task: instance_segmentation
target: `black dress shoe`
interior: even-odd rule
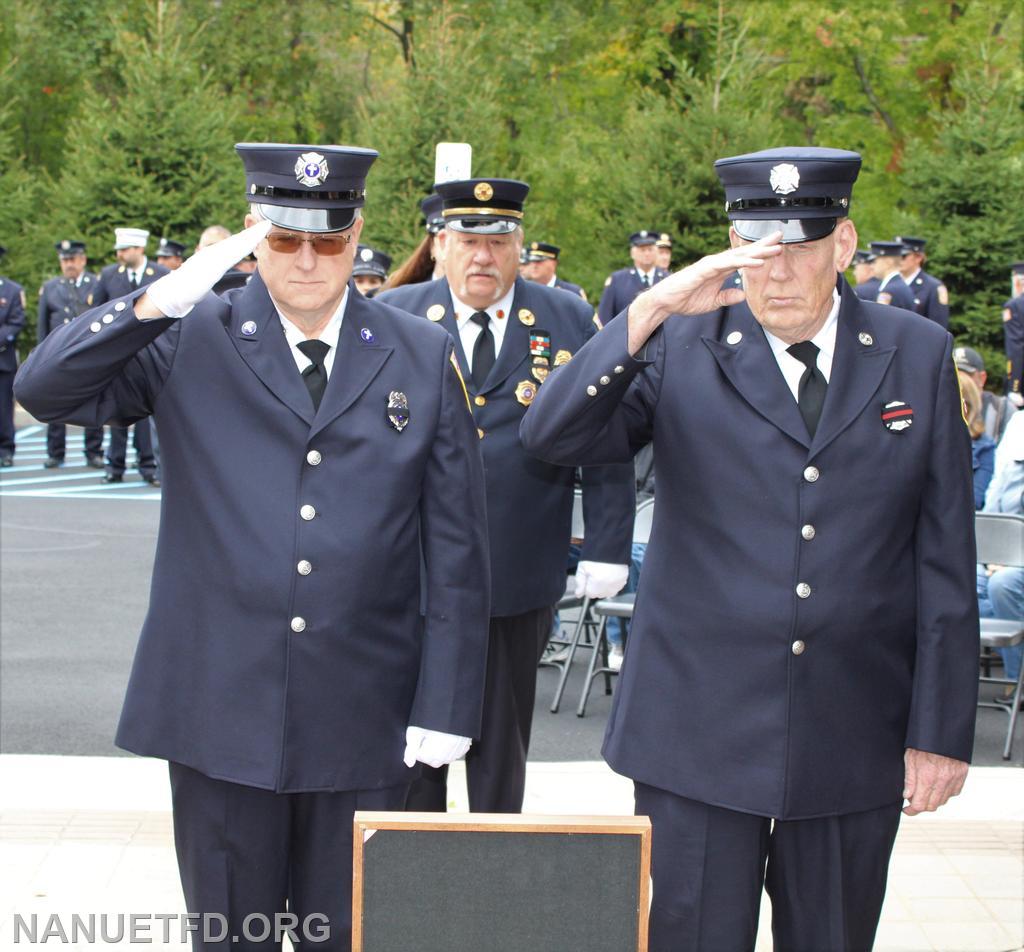
[[[2,457],[0,460],[0,467],[9,467],[13,466],[13,457]]]
[[[44,468],[51,469],[59,467],[63,464],[64,460],[59,458],[53,457],[49,457],[44,463]]]
[[[108,473],[103,477],[103,482],[108,484],[113,483],[119,483],[123,482],[123,475],[119,474],[112,474]]]
[[[161,484],[159,479],[155,476],[151,475],[143,475],[143,480],[155,488],[159,488]]]
[[[103,457],[99,456],[91,456],[86,458],[86,466],[91,468],[102,469],[105,467]]]

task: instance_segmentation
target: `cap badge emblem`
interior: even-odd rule
[[[61,249],[66,251],[70,249],[70,240],[63,240],[61,243]]]
[[[387,406],[387,416],[390,423],[398,432],[402,432],[410,421],[410,414],[406,395],[399,391],[392,391],[389,395]]]
[[[902,401],[892,401],[884,405],[881,416],[882,421],[886,428],[893,432],[901,432],[907,429],[912,425],[914,412],[912,408]]]
[[[253,321],[245,321],[241,327],[241,333],[246,336],[251,336],[255,334],[257,330],[257,324]]]
[[[777,194],[786,195],[796,191],[799,186],[800,180],[799,170],[795,165],[784,163],[772,167],[770,174],[770,185]]]
[[[369,248],[363,248],[360,252],[360,258],[363,262],[367,262],[372,261],[373,257],[373,251]]]
[[[493,188],[489,182],[479,182],[474,188],[474,195],[477,200],[483,202],[490,201],[493,196],[494,192]]]
[[[445,307],[440,304],[432,304],[427,310],[426,316],[432,321],[437,322],[441,321],[445,315]]]
[[[327,159],[322,155],[315,152],[308,152],[300,155],[296,162],[294,170],[298,182],[307,187],[322,185],[326,180],[329,174]]]

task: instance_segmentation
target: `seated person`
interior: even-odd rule
[[[972,440],[972,457],[974,473],[974,486],[975,510],[981,509],[984,504],[986,492],[993,474],[996,448],[995,441],[986,434],[982,411],[983,406],[981,392],[970,376],[960,371],[959,376],[964,406],[964,415]]]

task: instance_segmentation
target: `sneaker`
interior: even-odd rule
[[[1006,708],[1010,709],[1013,696],[1013,690],[1005,694],[999,695],[993,698],[994,703]],[[1024,693],[1022,696],[1018,704],[1018,710],[1024,710]]]
[[[608,667],[614,671],[620,671],[624,656],[624,649],[619,646],[612,646],[609,651],[608,658]]]
[[[549,645],[542,658],[543,662],[563,663],[568,660],[569,652],[569,646],[559,646]]]

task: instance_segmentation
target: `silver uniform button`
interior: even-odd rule
[[[309,521],[315,518],[316,514],[315,508],[311,505],[303,505],[300,509],[300,517],[304,520]]]
[[[801,530],[801,534],[804,540],[811,540],[815,537],[816,533],[815,527],[810,524],[805,524]]]
[[[320,464],[322,460],[322,456],[320,452],[315,450],[312,450],[307,453],[306,459],[308,464],[312,466],[316,466]]]
[[[593,385],[589,385],[586,389],[587,394],[592,397],[597,395],[597,387]]]
[[[804,599],[809,598],[811,594],[811,586],[807,583],[801,582],[796,587],[796,593],[800,599]]]
[[[614,369],[614,374],[619,374],[623,373],[625,368],[621,365],[617,365]]]
[[[600,378],[599,382],[603,385],[608,385],[611,379],[609,376],[605,375]]]
[[[804,652],[806,647],[805,643],[801,640],[797,640],[792,643],[791,649],[793,654],[799,656]]]
[[[110,324],[114,320],[114,316],[112,313],[108,313],[101,318],[103,324]]]
[[[312,570],[312,564],[307,560],[300,560],[297,565],[297,570],[300,575],[305,576],[309,575]]]
[[[737,331],[732,331],[728,336],[725,341],[730,345],[735,345],[741,342],[743,336],[741,332]]]
[[[813,483],[819,479],[820,473],[817,467],[809,466],[803,470],[803,477],[805,481]]]
[[[304,631],[306,627],[306,621],[302,617],[296,616],[291,621],[290,626],[292,631],[298,633]]]
[[[96,333],[100,331],[102,325],[98,322],[93,322],[90,326],[90,332]]]
[[[121,301],[114,305],[114,310],[119,312],[124,310],[127,306],[125,302]]]

